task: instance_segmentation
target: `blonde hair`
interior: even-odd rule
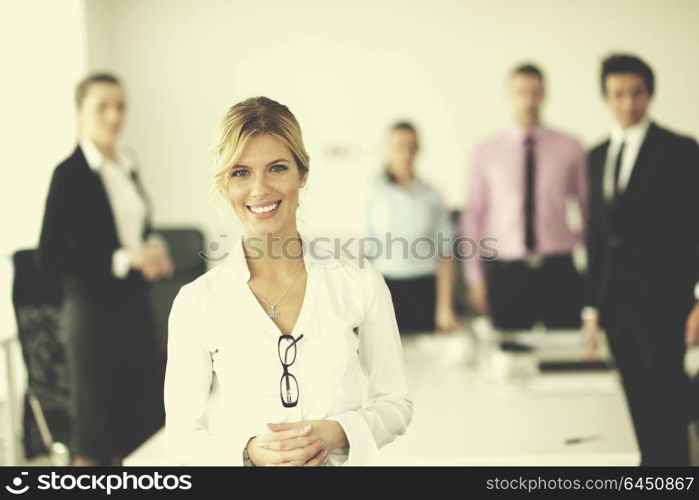
[[[292,153],[301,177],[305,176],[309,170],[310,164],[310,158],[304,146],[300,126],[288,107],[266,97],[259,96],[247,99],[232,106],[221,120],[218,130],[218,141],[213,151],[215,157],[214,172],[214,185],[212,189],[212,197],[219,194],[229,201],[227,194],[230,170],[240,157],[245,146],[251,137],[260,134],[267,134],[280,140],[287,145]]]

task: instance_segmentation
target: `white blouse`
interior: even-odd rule
[[[401,344],[390,293],[382,277],[370,263],[336,255],[326,247],[301,235],[304,261],[308,276],[304,300],[292,333],[294,338],[304,335],[297,345],[297,357],[289,369],[299,383],[299,400],[295,407],[285,409],[280,400],[280,381],[283,370],[278,354],[278,342],[281,332],[259,304],[247,284],[250,275],[240,239],[223,262],[194,281],[182,287],[173,304],[169,319],[168,354],[164,392],[166,419],[165,435],[172,457],[182,465],[242,465],[242,452],[250,437],[270,432],[265,423],[331,419],[339,422],[347,436],[349,447],[339,448],[328,456],[329,465],[380,465],[378,449],[404,433],[412,417],[412,402],[408,395]],[[219,383],[220,422],[226,422],[217,433],[210,428],[207,408],[214,371]]]
[[[114,251],[112,258],[112,273],[118,278],[126,278],[130,265],[128,251],[140,248],[143,242],[142,236],[145,228],[147,213],[147,207],[130,175],[135,169],[133,153],[127,154],[125,149],[117,149],[117,162],[113,161],[103,155],[92,141],[88,137],[79,138],[80,147],[90,168],[99,174],[105,189],[114,218],[117,234],[121,247]]]

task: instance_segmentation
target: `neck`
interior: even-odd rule
[[[538,117],[533,119],[520,119],[516,120],[517,125],[526,130],[526,131],[530,131],[539,125],[539,121]]]
[[[624,124],[626,125],[620,124],[619,123],[620,128],[625,131],[634,126],[638,125],[644,121],[645,117],[642,118],[632,123]]]
[[[411,189],[414,184],[414,178],[410,177],[406,178],[397,178],[397,184],[402,187],[406,189]]]
[[[284,278],[296,275],[304,265],[302,244],[295,225],[285,232],[257,234],[244,233],[244,247],[248,265],[251,275],[251,279],[258,278]]]
[[[116,157],[114,145],[113,143],[105,143],[97,141],[95,139],[88,137],[88,138],[95,146],[103,156],[113,161],[116,161]]]
[[[410,189],[413,186],[415,178],[414,174],[410,173],[405,175],[396,175],[394,172],[393,174],[396,184],[406,189]]]

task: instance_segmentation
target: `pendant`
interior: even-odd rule
[[[267,313],[270,318],[273,319],[279,316],[280,314],[281,313],[274,310],[274,306],[272,306],[272,307]]]

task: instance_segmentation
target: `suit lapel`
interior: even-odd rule
[[[135,185],[138,193],[140,196],[145,206],[146,210],[144,229],[143,237],[145,238],[147,234],[151,232],[152,228],[152,208],[150,200],[146,193],[146,192],[141,183],[139,174],[138,173],[137,165],[133,165],[131,173],[131,178]]]
[[[606,160],[610,143],[609,139],[601,145],[592,160],[592,165],[590,166],[593,174],[591,180],[592,186],[589,188],[594,191],[595,198],[601,202],[603,207],[607,205],[604,192],[604,181],[606,173],[605,171],[606,167]]]
[[[94,211],[95,214],[103,214],[104,221],[103,222],[105,228],[109,228],[110,233],[113,234],[115,240],[119,242],[116,230],[116,224],[112,208],[100,174],[92,169],[87,162],[82,149],[78,146],[74,153],[76,164],[79,168],[88,186],[87,192],[94,192],[94,196],[89,200],[96,205],[87,207],[86,210]]]
[[[654,145],[658,130],[655,124],[651,123],[640,148],[627,185],[619,201],[619,208],[627,207],[645,188],[648,184],[647,180],[650,173],[653,161]]]

